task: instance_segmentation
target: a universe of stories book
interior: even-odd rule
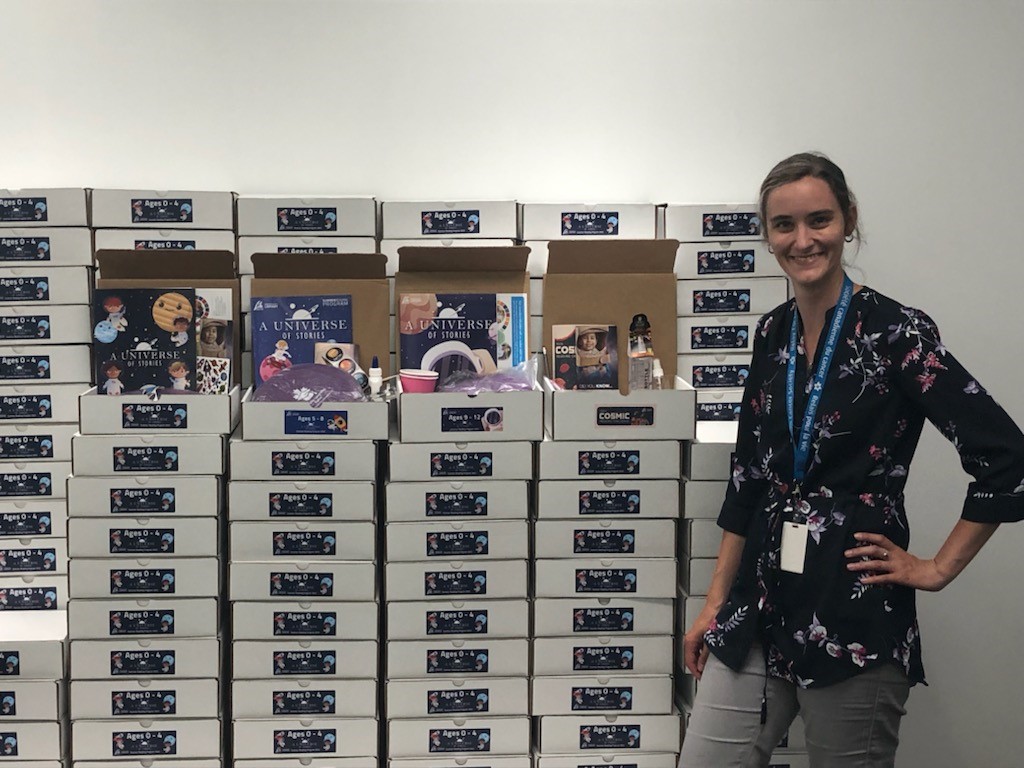
[[[94,293],[93,309],[94,369],[98,394],[116,395],[156,387],[194,391],[197,351],[194,320],[195,290],[183,288],[126,288],[122,289],[97,289]]]
[[[254,297],[251,303],[252,350],[254,367],[254,384],[256,388],[271,377],[295,365],[315,362],[314,350],[317,343],[329,342],[352,344],[352,296],[347,294],[329,295]]]
[[[529,355],[527,298],[525,294],[449,294],[407,293],[399,296],[399,352],[401,368],[436,370],[441,382],[453,373],[461,371],[483,374],[509,369],[524,362]]]

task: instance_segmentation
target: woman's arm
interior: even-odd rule
[[[702,674],[708,654],[708,649],[704,639],[705,633],[726,600],[737,574],[746,538],[737,534],[724,530],[712,580],[703,608],[691,627],[684,636],[684,659],[686,668],[699,680]]]

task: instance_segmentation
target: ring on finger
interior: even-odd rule
[[[889,555],[889,554],[888,550],[884,549],[882,549],[882,551],[881,555],[882,559],[888,559]]]

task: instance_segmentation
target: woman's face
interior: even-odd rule
[[[848,221],[844,218],[836,198],[826,181],[808,176],[779,187],[769,193],[766,203],[766,210],[768,242],[778,262],[795,287],[810,288],[830,285],[841,280],[843,250],[846,236],[854,231],[856,223],[856,209]]]

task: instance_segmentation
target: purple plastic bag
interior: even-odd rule
[[[253,392],[250,402],[304,402],[316,408],[326,402],[346,402],[363,401],[367,399],[361,387],[352,375],[332,366],[315,364],[298,364],[274,375]]]

